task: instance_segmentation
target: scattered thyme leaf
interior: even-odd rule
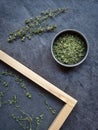
[[[4,87],[8,87],[8,83],[4,81],[3,84]]]
[[[31,96],[30,92],[26,92],[26,98],[27,96],[30,100],[32,98],[32,94]]]
[[[1,107],[3,103],[2,102],[2,98],[4,95],[2,91],[0,91],[0,107]]]
[[[7,71],[2,71],[2,75],[7,75]]]
[[[18,103],[17,102],[17,96],[15,94],[12,99],[8,100],[8,104],[10,105]]]

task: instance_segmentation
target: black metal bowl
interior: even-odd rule
[[[74,67],[79,65],[84,62],[84,61],[87,57],[89,50],[88,40],[87,39],[84,35],[84,34],[81,33],[81,32],[74,29],[68,29],[66,30],[60,31],[60,32],[56,34],[56,35],[52,41],[51,47],[51,51],[52,55],[56,62],[63,66],[68,67]],[[85,46],[85,50],[86,50],[84,57],[77,63],[73,64],[68,64],[60,62],[55,56],[55,55],[53,51],[53,45],[55,44],[55,40],[56,40],[64,34],[71,34],[76,35],[81,38],[84,42]]]

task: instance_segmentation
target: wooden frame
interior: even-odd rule
[[[49,92],[65,103],[65,104],[58,114],[55,119],[52,123],[50,127],[49,126],[48,130],[59,130],[63,124],[64,122],[67,118],[75,106],[77,102],[77,100],[73,98],[55,86],[37,74],[29,69],[19,62],[4,52],[0,50],[0,60],[2,61],[20,73],[29,79],[37,84],[41,87]]]

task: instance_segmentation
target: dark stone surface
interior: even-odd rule
[[[78,104],[77,105],[67,120],[62,127],[61,130],[98,130],[98,0],[39,0],[9,0],[1,0],[0,3],[0,49],[4,51],[34,71],[39,74],[62,90],[66,92],[78,100]],[[50,49],[52,39],[56,33],[64,29],[68,29],[70,28],[77,29],[83,33],[87,38],[89,42],[90,48],[89,54],[85,62],[81,65],[75,68],[71,69],[63,68],[56,63],[52,57]],[[66,7],[71,8],[69,12],[62,15],[53,20],[52,23],[57,23],[58,29],[53,33],[44,34],[39,36],[34,36],[29,42],[28,40],[24,43],[17,41],[12,44],[7,43],[7,37],[9,33],[17,29],[22,26],[25,19],[35,16],[40,14],[41,11],[48,9],[53,9],[60,7]],[[25,81],[27,85],[33,96],[32,100],[27,99],[24,94],[21,88],[14,88],[14,86],[18,86],[15,81],[10,78],[12,77],[5,77],[5,79],[9,84],[10,91],[6,98],[10,98],[13,94],[17,94],[21,100],[20,102],[21,106],[24,110],[30,114],[34,114],[36,116],[44,112],[44,120],[41,126],[40,125],[40,130],[47,130],[49,125],[55,117],[51,115],[51,114],[47,109],[44,104],[44,98],[46,98],[53,107],[56,108],[57,112],[60,110],[63,104],[54,97],[49,94],[45,92],[45,97],[41,97],[38,95],[39,91],[44,92],[41,90],[33,83],[21,76]],[[10,115],[13,111],[12,107],[4,105],[0,109],[0,130],[17,130],[21,129],[16,122],[11,119]],[[0,63],[0,72],[5,69],[10,69],[14,71],[3,63]],[[0,83],[0,90],[4,89]]]

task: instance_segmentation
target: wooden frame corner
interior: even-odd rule
[[[20,73],[29,79],[34,82],[47,91],[58,98],[59,99],[65,103],[63,107],[58,114],[55,119],[52,123],[50,127],[49,126],[48,130],[59,130],[63,124],[64,122],[67,118],[77,103],[77,100],[73,98],[66,93],[61,90],[54,85],[49,82],[31,70],[13,58],[1,50],[0,51],[0,60],[2,61]]]

